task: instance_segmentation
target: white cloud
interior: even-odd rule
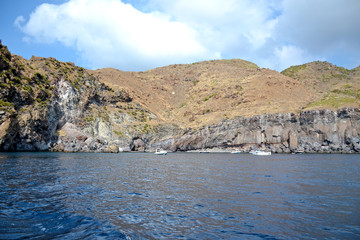
[[[26,21],[24,17],[23,16],[19,16],[15,19],[14,24],[15,26],[19,28],[21,28],[21,24]]]
[[[288,0],[283,0],[282,7],[282,13],[278,20],[279,24],[277,25],[273,35],[278,39],[284,42],[290,43],[320,58],[331,58],[331,56],[336,55],[340,52],[346,52],[350,55],[356,54],[360,58],[360,33],[359,29],[360,19],[360,0],[319,0],[315,1],[309,0],[296,1]],[[346,61],[343,63],[351,65],[359,64],[360,62],[352,63]]]
[[[204,37],[203,45],[210,49],[218,49],[223,57],[235,57],[248,59],[265,67],[270,67],[279,70],[294,64],[299,64],[308,61],[326,59],[339,60],[335,64],[342,64],[351,68],[360,63],[354,61],[356,55],[360,58],[360,33],[359,29],[360,17],[360,0],[319,0],[315,1],[309,0],[294,1],[290,0],[191,0],[149,0],[152,6],[170,14],[174,19],[184,22],[193,27]],[[333,57],[339,55],[339,52],[346,52],[346,56],[342,55],[342,59]]]
[[[209,48],[216,47],[221,51],[224,56],[239,54],[246,51],[249,47],[253,49],[257,49],[264,45],[267,39],[271,37],[271,32],[276,23],[276,19],[272,17],[273,11],[270,7],[272,2],[261,0],[175,0],[171,1],[163,0],[150,0],[150,4],[153,8],[158,9],[170,14],[174,19],[185,23],[194,28],[199,32],[201,36],[204,36],[203,41]],[[234,53],[232,46],[242,46],[243,50],[238,48],[241,52]]]
[[[87,63],[93,67],[117,67],[124,70],[138,70],[171,63],[195,61],[199,59],[214,58],[220,56],[215,52],[209,52],[199,43],[196,31],[181,22],[171,21],[169,16],[158,12],[148,13],[142,13],[131,6],[118,0],[72,0],[61,5],[42,4],[32,13],[29,20],[21,29],[25,33],[37,42],[61,43],[67,46],[74,46]]]
[[[311,61],[311,57],[309,57],[309,54],[305,53],[305,51],[297,47],[293,46],[281,46],[283,47],[276,48],[274,52],[276,61],[272,63],[268,63],[276,66],[277,65],[280,69],[284,69],[288,67],[290,66],[288,65],[298,65]]]
[[[252,61],[261,66],[281,70],[292,65],[320,59],[339,61],[333,63],[347,67],[356,65],[360,55],[360,33],[358,25],[360,21],[360,0],[319,0],[315,1],[305,0],[300,1],[282,0],[147,0],[147,5],[142,5],[146,0],[139,0],[135,2],[139,10],[119,0],[71,0],[61,5],[42,4],[32,13],[29,20],[23,25],[24,19],[20,17],[15,22],[29,38],[39,42],[61,43],[74,48],[91,68],[108,67],[116,67],[123,70],[141,70],[173,63],[185,63],[201,60],[224,58],[240,58]]]

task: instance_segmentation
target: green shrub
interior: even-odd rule
[[[149,130],[150,126],[151,125],[145,124],[143,127],[142,132],[145,133],[149,132],[150,128]]]
[[[1,88],[8,88],[9,86],[9,84],[4,83],[0,83]]]
[[[345,75],[347,75],[351,73],[351,70],[349,70],[343,67],[336,67],[336,70],[340,72]]]
[[[204,98],[203,101],[207,101],[213,97],[217,95],[217,93],[215,93],[209,96]]]
[[[11,71],[15,76],[17,72],[17,69],[13,67],[11,67]]]
[[[360,98],[360,89],[352,89],[350,85],[350,88],[349,85],[345,85],[343,89],[337,89],[330,91],[333,93],[346,95],[351,96],[356,98]]]
[[[95,119],[93,115],[89,114],[88,116],[84,118],[84,121],[90,123],[95,121]]]
[[[28,82],[29,83],[33,82],[32,81],[31,78],[24,76],[23,79],[24,80]]]
[[[114,134],[115,132],[118,136],[122,136],[123,135],[121,131],[118,131],[114,130]]]
[[[351,104],[359,102],[358,101],[358,100],[352,96],[346,95],[341,95],[327,94],[327,95],[322,98],[322,99],[309,104],[307,107],[307,108],[316,107],[331,107],[338,108],[343,106],[347,104]]]
[[[202,114],[204,115],[205,114],[213,112],[209,109],[205,109],[207,110],[203,110]]]
[[[32,92],[32,88],[28,85],[24,85],[26,86],[23,86],[23,89],[28,92],[31,93]]]
[[[0,99],[0,106],[3,107],[13,107],[14,106],[13,103],[8,102],[6,101],[2,101],[4,100]]]
[[[21,79],[18,77],[14,77],[13,80],[16,84],[20,84],[21,83]]]
[[[186,106],[186,102],[182,102],[179,107],[179,108],[183,108],[182,107]]]
[[[44,76],[38,72],[36,72],[35,75],[35,77],[39,79],[40,80],[44,79]]]
[[[294,78],[298,72],[302,70],[306,69],[306,65],[304,64],[302,65],[300,65],[292,66],[286,69],[281,72],[283,75]]]

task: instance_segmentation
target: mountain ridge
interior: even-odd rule
[[[285,70],[281,73],[268,69],[260,68],[255,64],[242,60],[234,59],[232,60],[219,60],[207,61],[191,64],[172,65],[153,69],[143,72],[125,72],[115,69],[100,69],[91,71],[102,82],[116,89],[127,86],[129,91],[138,96],[139,101],[144,100],[142,104],[150,103],[150,109],[162,116],[168,111],[172,112],[171,122],[182,118],[184,125],[198,126],[219,121],[224,117],[251,116],[269,113],[277,113],[296,112],[308,109],[312,103],[320,100],[325,95],[319,92],[328,92],[336,89],[329,87],[335,81],[324,82],[314,81],[314,79],[307,80],[307,75],[302,74],[294,78],[290,73],[292,68],[299,68],[295,66]],[[359,106],[355,99],[354,104],[345,103],[341,107],[348,106],[355,107]],[[330,64],[334,68],[348,72],[352,71]],[[198,120],[202,116],[213,120],[205,121]],[[351,81],[356,83],[356,90],[358,87],[358,78]],[[144,91],[141,85],[146,86],[144,90],[151,89],[151,91]],[[312,65],[311,62],[300,66]],[[129,78],[132,86],[127,85]],[[332,109],[336,109],[332,106],[325,106]],[[328,63],[320,62],[320,66]],[[152,96],[154,91],[158,96]],[[157,104],[152,103],[152,97]],[[241,66],[235,70],[234,66]],[[161,106],[160,110],[155,108]],[[132,75],[127,77],[124,75]]]

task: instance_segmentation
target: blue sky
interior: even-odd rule
[[[3,44],[7,45],[9,49],[13,54],[17,54],[22,56],[28,59],[33,55],[38,56],[47,56],[45,57],[53,56],[59,58],[59,60],[68,61],[76,59],[76,55],[74,59],[74,49],[72,49],[65,47],[60,44],[40,44],[33,42],[27,42],[22,39],[26,36],[19,28],[14,25],[15,19],[19,16],[24,16],[29,17],[30,14],[35,10],[37,6],[43,3],[50,2],[56,4],[60,4],[66,2],[65,0],[54,0],[50,1],[44,0],[36,0],[32,1],[22,0],[14,0],[8,1],[2,0],[0,3],[0,9],[2,9],[2,14],[0,14],[1,27],[0,28],[0,38]]]
[[[254,62],[261,67],[266,67],[280,71],[290,66],[318,60],[327,61],[350,69],[360,65],[360,0],[354,0],[218,0],[54,0],[16,0],[8,1],[2,0],[0,4],[1,14],[0,38],[12,53],[20,55],[28,59],[32,56],[54,57],[62,61],[70,61],[80,66],[91,69],[113,67],[122,70],[140,71],[176,63],[189,63],[206,60],[239,58]]]

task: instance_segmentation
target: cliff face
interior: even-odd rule
[[[235,148],[247,151],[258,148],[267,148],[274,152],[290,152],[301,150],[308,152],[360,152],[360,110],[356,107],[348,107],[337,110],[320,110],[296,111],[292,113],[261,114],[256,116],[240,117],[235,116],[252,108],[250,97],[256,98],[256,92],[260,91],[258,98],[263,100],[255,103],[262,106],[263,110],[272,106],[282,106],[274,97],[269,101],[271,94],[277,93],[282,86],[286,88],[280,97],[290,99],[292,89],[297,89],[295,96],[299,96],[303,86],[297,78],[279,77],[277,71],[261,70],[255,65],[242,61],[222,61],[218,66],[216,62],[196,63],[194,69],[187,65],[169,67],[177,71],[172,75],[167,75],[167,68],[153,70],[148,73],[123,73],[124,88],[120,87],[116,81],[117,74],[110,72],[115,81],[111,86],[99,81],[101,71],[93,75],[91,71],[78,67],[71,63],[64,63],[52,58],[43,58],[33,57],[29,61],[12,54],[0,43],[0,151],[54,151],[77,152],[153,151],[158,147],[173,151],[183,151],[205,149],[218,149],[229,150]],[[337,99],[338,95],[351,99],[351,106],[358,104],[358,89],[352,89],[349,80],[353,73],[357,84],[359,74],[354,69],[346,83],[341,85],[330,84],[338,88],[329,90]],[[228,69],[225,81],[219,80],[223,68]],[[263,91],[273,88],[278,90],[271,91],[267,96]],[[303,108],[302,102],[298,102],[294,105]],[[213,68],[212,72],[206,74],[207,68]],[[264,89],[256,88],[259,83]],[[160,78],[163,85],[157,85]],[[159,106],[146,106],[151,103]],[[168,83],[167,78],[173,79]],[[186,120],[180,119],[182,115]]]
[[[71,63],[63,63],[51,58],[40,58],[34,57],[28,61],[18,56],[13,55],[0,43],[0,82],[1,86],[0,93],[0,151],[41,151],[50,150],[59,145],[66,136],[62,134],[68,125],[73,125],[81,131],[87,127],[91,128],[94,124],[93,117],[94,113],[102,117],[104,107],[116,102],[131,102],[131,98],[126,92],[122,91],[115,92],[86,71],[86,70],[75,66]]]
[[[236,118],[197,129],[182,129],[175,125],[164,124],[157,126],[156,130],[142,131],[127,133],[125,138],[111,135],[111,124],[98,122],[92,126],[92,131],[80,131],[73,125],[68,124],[64,127],[72,134],[60,139],[58,143],[64,142],[64,148],[58,148],[58,144],[55,149],[62,151],[94,151],[117,152],[119,148],[126,151],[153,151],[157,148],[162,148],[171,151],[184,151],[204,149],[214,149],[229,150],[235,148],[245,151],[260,148],[265,148],[277,153],[288,153],[297,151],[325,153],[336,152],[347,153],[360,152],[360,110],[353,108],[345,108],[337,111],[323,110],[305,111],[298,114],[280,114],[262,115],[246,118]]]
[[[164,146],[173,150],[187,150],[213,148],[236,148],[246,151],[259,148],[266,148],[278,153],[285,152],[287,153],[301,150],[307,152],[360,152],[360,113],[359,109],[347,108],[336,111],[325,110],[309,111],[305,111],[298,114],[281,114],[263,115],[247,118],[236,118],[231,120],[227,120],[215,125],[210,126],[194,131],[185,132],[180,136],[175,137],[172,141],[168,140],[168,144],[164,144]]]

